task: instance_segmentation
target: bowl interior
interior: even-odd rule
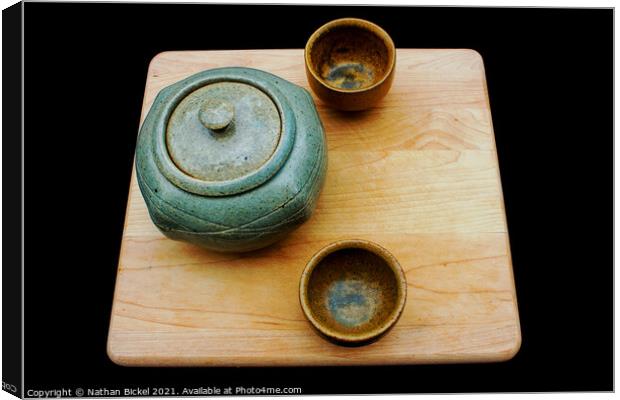
[[[398,280],[395,273],[386,260],[371,251],[360,248],[345,248],[330,253],[317,263],[309,276],[307,290],[307,300],[312,317],[326,330],[346,336],[366,333],[383,327],[397,311],[400,291]]]
[[[370,28],[354,24],[345,24],[331,27],[319,33],[313,42],[309,51],[309,63],[314,72],[326,85],[343,90],[360,90],[374,85],[382,80],[389,72],[393,58],[392,49],[388,42],[389,38],[383,37],[382,33],[376,32]]]

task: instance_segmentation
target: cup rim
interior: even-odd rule
[[[359,93],[369,91],[383,84],[392,73],[395,67],[396,59],[396,48],[392,39],[386,31],[378,25],[366,20],[357,18],[340,18],[326,23],[313,32],[306,44],[304,51],[304,58],[308,70],[312,75],[314,79],[327,89],[335,92],[346,93]],[[376,35],[385,43],[388,48],[388,53],[390,57],[388,69],[381,79],[372,85],[358,89],[343,89],[334,87],[326,84],[320,76],[316,73],[310,60],[311,49],[317,39],[332,28],[338,26],[355,26],[366,30]]]
[[[321,334],[329,339],[337,340],[337,342],[354,344],[359,343],[369,342],[380,337],[395,325],[403,313],[407,295],[407,284],[404,271],[396,259],[388,250],[373,242],[361,239],[347,239],[334,242],[324,247],[314,254],[305,266],[300,279],[299,295],[301,307],[305,316],[315,329]],[[329,329],[314,318],[308,299],[308,289],[310,278],[315,269],[325,257],[339,250],[346,249],[353,249],[355,248],[369,251],[383,259],[392,271],[396,279],[399,292],[399,296],[391,316],[379,326],[365,332],[357,334],[348,334]]]

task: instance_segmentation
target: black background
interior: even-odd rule
[[[21,164],[19,151],[21,140],[21,103],[22,99],[21,86],[21,41],[15,40],[21,32],[21,11],[19,5],[15,5],[2,12],[2,49],[3,59],[12,61],[3,63],[2,78],[2,99],[10,99],[3,103],[2,131],[7,133],[1,136],[5,149],[10,148],[12,154],[18,154],[18,157],[6,157],[7,152],[3,153],[4,159],[2,178],[4,189],[10,189],[12,196],[3,196],[3,232],[11,231],[9,240],[3,239],[2,268],[3,287],[2,320],[3,324],[2,345],[2,373],[3,389],[14,394],[21,394],[21,369],[22,365],[21,354],[21,309],[20,305],[21,293],[21,201],[20,190],[21,174],[15,173]],[[7,172],[10,164],[11,173]]]
[[[61,4],[25,3],[25,389],[65,387],[121,387],[144,384],[188,386],[299,386],[306,393],[352,393],[612,390],[613,198],[613,10],[376,7],[244,6],[135,4]],[[388,30],[399,48],[474,48],[484,57],[504,191],[523,336],[522,349],[512,361],[492,364],[339,368],[125,368],[114,365],[106,356],[106,341],[129,182],[148,63],[153,56],[164,50],[275,48],[302,48],[310,34],[325,21],[344,16],[355,16],[372,20]],[[5,148],[5,155],[18,154],[19,147]],[[19,187],[5,187],[5,194],[18,193]],[[4,166],[17,174],[19,164]]]

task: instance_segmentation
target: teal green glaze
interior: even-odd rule
[[[250,251],[267,246],[283,238],[311,216],[325,179],[327,164],[327,153],[323,127],[311,97],[306,90],[269,73],[249,68],[220,68],[201,72],[163,89],[157,96],[140,130],[136,153],[136,170],[139,185],[153,222],[167,237],[196,244],[208,249],[230,252]],[[247,89],[235,84],[248,85],[248,96],[238,94]],[[234,85],[213,86],[232,81]],[[202,90],[208,85],[218,90]],[[257,95],[251,91],[255,88],[261,92]],[[250,131],[252,136],[239,136]],[[225,88],[234,89],[227,94]]]

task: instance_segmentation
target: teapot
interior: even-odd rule
[[[311,217],[324,182],[327,168],[327,153],[324,129],[311,96],[306,90],[272,74],[252,68],[229,67],[203,71],[164,88],[157,95],[141,127],[138,138],[135,163],[138,184],[153,222],[164,235],[172,239],[192,243],[207,249],[225,252],[241,252],[259,249],[282,239]]]

